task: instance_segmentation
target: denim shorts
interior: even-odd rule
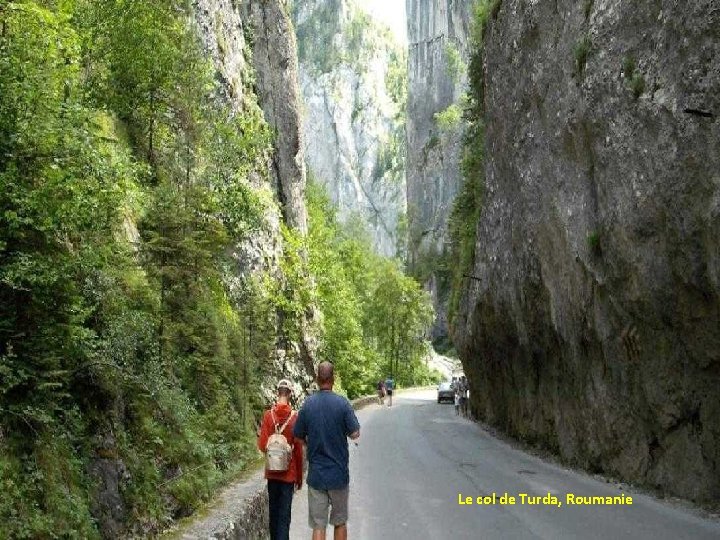
[[[329,519],[329,523],[334,526],[345,524],[348,520],[348,503],[349,485],[342,489],[334,490],[317,490],[308,485],[309,526],[314,529],[326,529],[328,522],[328,511],[330,508]]]

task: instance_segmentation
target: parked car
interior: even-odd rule
[[[437,390],[437,402],[440,403],[444,400],[454,403],[454,390],[450,381],[446,381],[439,384]]]

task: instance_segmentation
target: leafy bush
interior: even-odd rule
[[[630,81],[630,87],[632,91],[634,98],[637,99],[644,93],[646,84],[644,78],[642,74],[636,71],[633,75]]]
[[[320,356],[334,361],[344,388],[350,398],[374,392],[376,381],[392,374],[401,385],[424,384],[425,379],[420,365],[427,350],[423,336],[432,319],[431,301],[417,282],[403,273],[398,261],[375,255],[368,235],[356,224],[340,224],[336,218],[335,210],[324,192],[314,183],[308,187],[308,203],[310,223],[309,246],[309,271],[314,277],[318,304],[323,314],[323,327]]]
[[[588,57],[591,50],[592,44],[591,40],[589,36],[584,36],[574,47],[573,51],[575,60],[575,71],[576,75],[580,75],[584,72]]]
[[[450,130],[458,126],[462,118],[462,111],[459,105],[455,103],[453,103],[444,110],[434,114],[435,121],[439,128],[443,130]]]
[[[635,73],[636,67],[636,62],[633,56],[627,55],[623,61],[623,73],[624,77],[629,78]]]
[[[446,61],[447,62],[446,67],[448,76],[456,83],[460,81],[462,74],[466,71],[467,67],[463,61],[459,51],[454,43],[450,42],[446,44],[444,49]]]
[[[9,505],[0,502],[0,536],[21,538],[70,537],[96,538],[100,533],[90,509],[97,481],[87,472],[98,457],[122,460],[130,473],[121,486],[129,530],[158,531],[170,518],[187,514],[217,486],[255,456],[253,426],[259,403],[253,391],[260,361],[270,353],[264,343],[246,345],[249,325],[266,309],[259,295],[246,290],[244,304],[234,303],[226,286],[228,247],[261,225],[264,210],[261,195],[250,186],[246,176],[266,162],[271,136],[257,105],[249,100],[239,113],[218,102],[213,68],[204,60],[201,46],[189,25],[185,2],[168,0],[131,2],[35,1],[11,2],[0,9],[0,167],[0,407],[0,484],[11,497]],[[107,439],[111,448],[97,448],[97,439]]]
[[[646,84],[643,75],[637,69],[635,59],[629,55],[625,57],[623,64],[623,74],[627,82],[627,84],[635,99],[637,99],[644,93]]]
[[[587,243],[588,247],[593,254],[598,255],[601,253],[601,246],[600,235],[596,230],[587,235]]]

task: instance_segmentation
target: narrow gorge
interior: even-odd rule
[[[550,453],[564,466],[713,509],[720,503],[720,5],[718,0],[0,0],[0,538],[157,538],[187,518],[205,519],[207,510],[230,534],[264,534],[266,493],[256,490],[246,513],[256,528],[243,532],[210,505],[224,488],[241,486],[254,474],[259,478],[258,422],[274,398],[278,379],[290,379],[296,408],[316,389],[315,370],[320,360],[333,360],[336,392],[362,404],[373,402],[378,382],[392,377],[397,388],[438,387],[437,402],[412,396],[390,411],[375,405],[376,426],[392,426],[391,435],[408,436],[396,456],[410,456],[416,469],[437,464],[471,483],[486,462],[481,446],[460,461],[409,419],[430,421],[438,441],[471,426],[463,452],[495,430],[543,453]],[[469,381],[469,419],[461,418],[460,391],[448,386],[461,369]],[[457,504],[420,494],[392,504]],[[439,398],[457,398],[457,409],[442,410]]]

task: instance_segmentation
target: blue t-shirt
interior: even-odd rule
[[[293,432],[295,437],[306,439],[309,465],[308,485],[319,490],[342,489],[349,485],[349,457],[347,436],[361,428],[356,415],[347,399],[328,390],[322,390],[307,398],[300,411]]]
[[[389,391],[393,391],[394,389],[394,380],[390,378],[386,380],[385,385],[387,390]]]

